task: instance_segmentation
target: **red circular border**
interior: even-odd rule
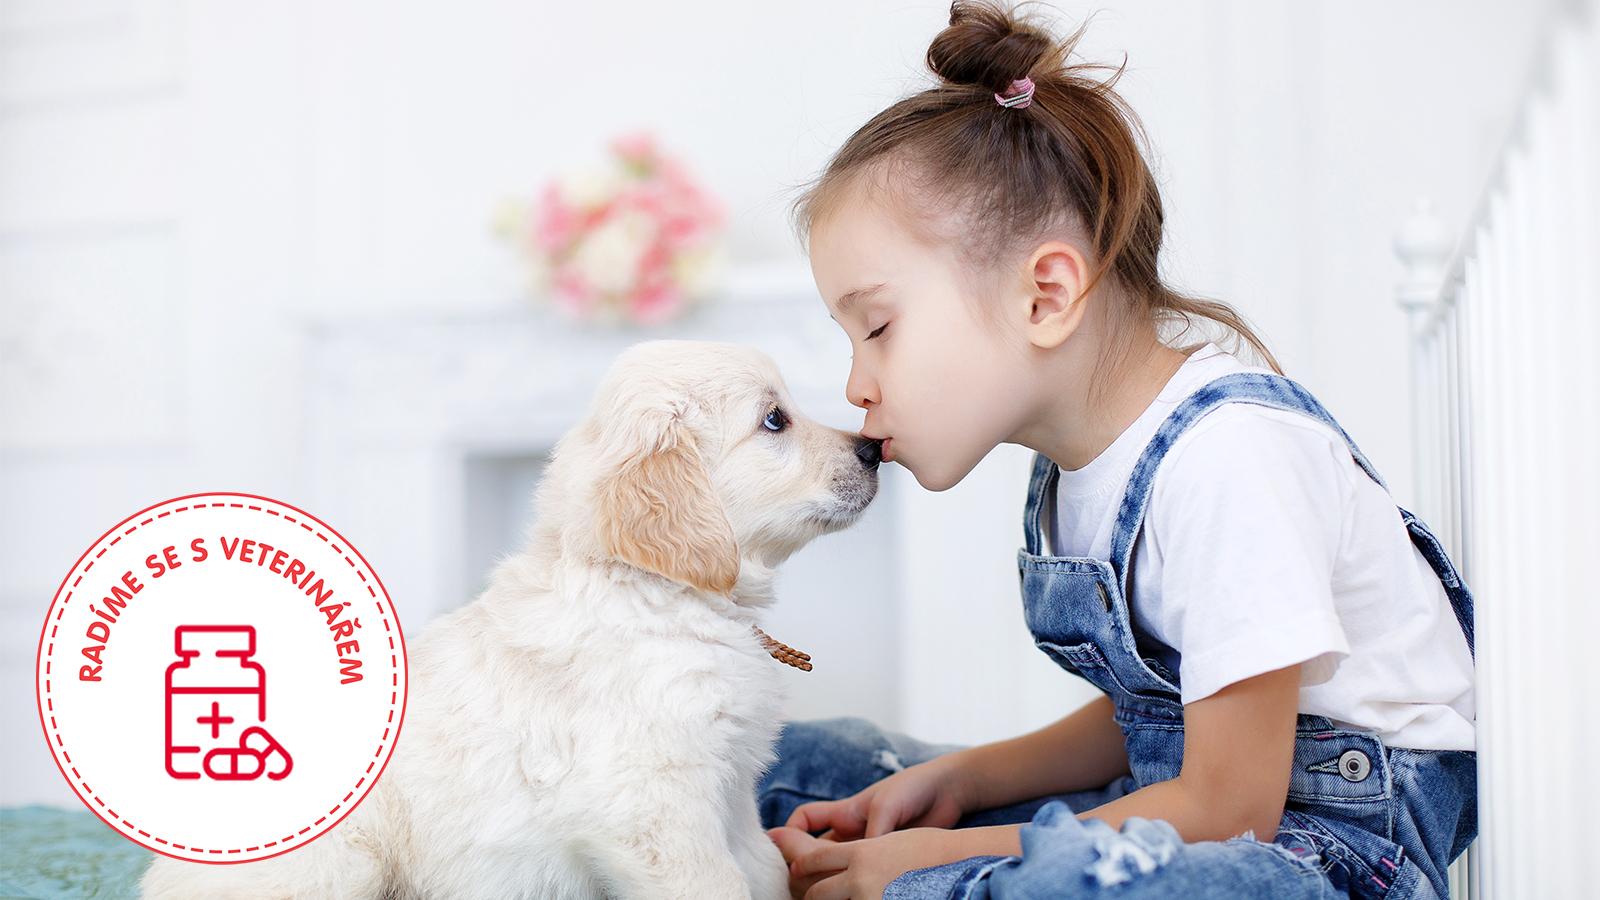
[[[307,845],[332,830],[362,802],[376,784],[393,755],[394,745],[384,757],[383,763],[359,797],[355,798],[338,818],[301,844],[290,846],[271,854],[243,859],[226,860],[220,859],[198,859],[187,856],[179,856],[140,840],[105,817],[79,790],[79,785],[83,780],[80,774],[76,780],[68,775],[62,764],[62,757],[67,756],[64,743],[59,757],[50,742],[52,737],[59,743],[59,736],[55,736],[48,723],[42,699],[44,693],[48,693],[48,683],[44,692],[39,691],[40,668],[43,658],[46,634],[50,627],[52,618],[58,618],[57,605],[67,584],[87,556],[107,538],[132,521],[152,510],[177,502],[200,498],[247,498],[277,505],[293,511],[306,519],[319,525],[340,541],[349,551],[357,556],[371,575],[389,608],[388,614],[394,618],[394,633],[399,642],[401,658],[405,661],[407,680],[404,691],[400,692],[399,719],[395,724],[392,739],[387,737],[380,741],[379,752],[381,752],[385,741],[397,746],[403,723],[409,692],[410,674],[409,661],[398,613],[391,596],[376,571],[358,549],[340,533],[318,517],[292,504],[261,495],[239,492],[202,492],[175,497],[150,505],[125,518],[98,537],[77,559],[64,577],[53,598],[42,626],[36,651],[35,680],[36,705],[39,711],[41,725],[51,757],[75,793],[90,811],[116,832],[145,848],[177,860],[215,865],[228,865],[270,859]],[[106,812],[140,834],[154,841],[194,852],[215,853],[240,853],[272,846],[277,843],[289,843],[319,825],[348,801],[371,771],[371,763],[368,769],[357,782],[355,787],[328,813],[294,834],[282,839],[253,847],[226,850],[189,847],[165,841],[143,830],[117,815],[95,795],[94,800],[105,808]],[[171,513],[169,512],[142,522],[125,532],[123,536]],[[245,504],[230,502],[222,505],[237,508],[255,508]],[[83,787],[93,796],[93,790],[84,782]],[[327,536],[318,534],[325,542],[332,543]],[[391,692],[391,714],[395,698]],[[258,509],[269,514],[277,514],[269,510]],[[362,576],[361,569],[356,569],[358,576]],[[103,549],[96,557],[105,554]],[[372,586],[368,585],[369,593]],[[116,540],[120,542],[121,535]]]

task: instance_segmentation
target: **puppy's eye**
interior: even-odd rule
[[[863,340],[871,340],[879,335],[888,327],[888,323],[885,324],[876,329],[867,335],[867,337]]]
[[[774,432],[782,431],[784,427],[788,424],[790,420],[779,407],[774,406],[767,414],[762,424],[767,429]]]

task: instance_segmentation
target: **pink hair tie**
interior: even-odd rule
[[[1000,106],[1010,108],[1025,108],[1030,105],[1034,92],[1035,86],[1031,78],[1024,76],[1023,78],[1013,81],[1004,94],[997,93],[993,95]]]

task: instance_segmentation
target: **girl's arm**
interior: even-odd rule
[[[1078,819],[1099,818],[1116,830],[1131,816],[1170,821],[1185,842],[1226,839],[1252,829],[1257,840],[1270,841],[1277,832],[1287,795],[1293,757],[1300,677],[1299,663],[1236,682],[1184,707],[1184,752],[1179,777],[1152,784],[1096,808],[1078,813]],[[954,830],[951,836],[973,855],[990,854],[1021,855],[1020,824]]]
[[[1122,731],[1112,717],[1114,707],[1109,697],[1103,694],[1061,720],[1027,734],[954,752],[951,762],[957,770],[964,810],[984,810],[1049,795],[1099,787],[1130,771]]]

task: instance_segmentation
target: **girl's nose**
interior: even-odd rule
[[[853,358],[852,363],[845,387],[848,402],[862,409],[867,409],[871,403],[877,402],[875,381],[866,375]]]

